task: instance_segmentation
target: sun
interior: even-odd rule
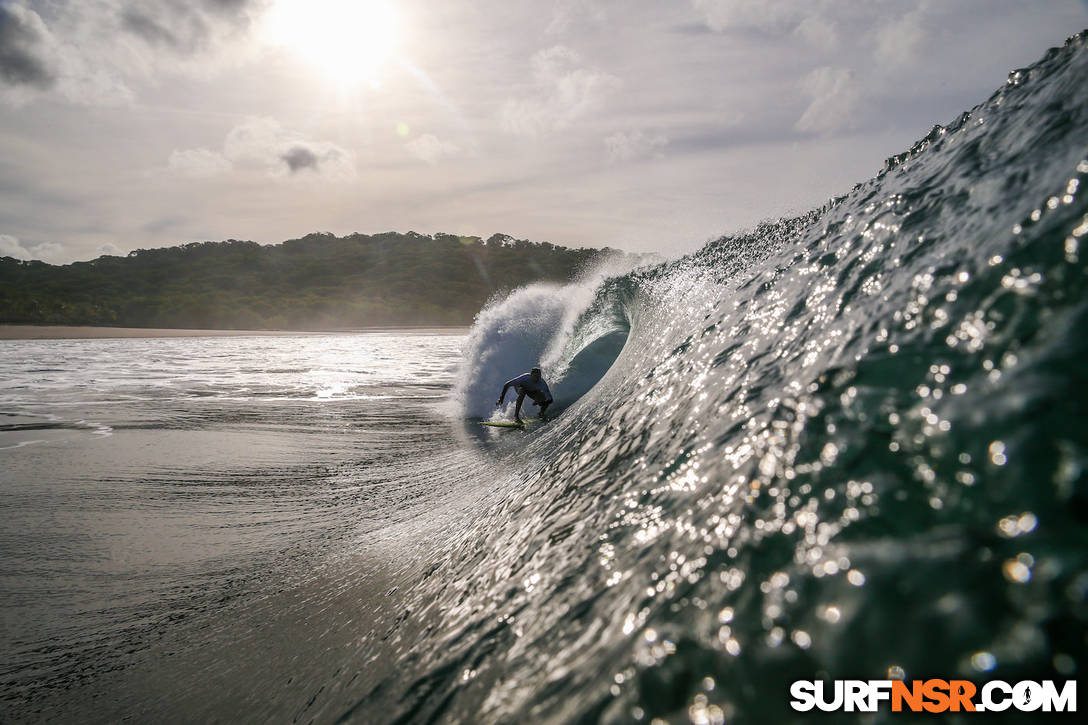
[[[396,48],[398,25],[395,9],[388,0],[278,0],[267,15],[265,37],[274,44],[286,47],[315,67],[320,74],[344,90],[376,82],[380,72],[392,57]]]

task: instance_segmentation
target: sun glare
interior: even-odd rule
[[[393,5],[385,0],[278,0],[267,18],[267,38],[275,44],[285,46],[316,67],[321,74],[344,89],[376,82],[379,72],[392,56],[397,42],[397,18]]]

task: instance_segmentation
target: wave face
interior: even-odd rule
[[[632,721],[775,722],[792,720],[787,685],[795,679],[863,677],[1067,678],[1084,666],[1088,553],[1083,532],[1088,519],[1087,334],[1088,152],[1088,54],[1083,33],[1010,78],[990,99],[893,159],[879,175],[819,209],[714,242],[687,258],[570,288],[527,288],[485,310],[471,336],[457,399],[466,416],[489,416],[501,381],[541,360],[566,409],[555,422],[490,455],[513,449],[516,475],[493,482],[489,508],[443,552],[405,603],[424,631],[396,630],[400,651],[388,678],[347,715],[388,707],[404,722]]]

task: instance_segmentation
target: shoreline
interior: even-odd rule
[[[469,326],[396,326],[325,330],[246,330],[116,327],[0,324],[0,340],[96,339],[193,337],[260,336],[306,336],[392,332],[412,334],[465,334]]]

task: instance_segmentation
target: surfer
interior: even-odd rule
[[[521,425],[520,411],[525,396],[529,396],[540,409],[540,416],[544,419],[546,409],[553,401],[547,383],[543,380],[540,368],[534,367],[531,371],[511,379],[504,384],[500,397],[496,403],[496,407],[501,406],[504,402],[507,391],[512,386],[517,393],[515,409],[515,421]]]

